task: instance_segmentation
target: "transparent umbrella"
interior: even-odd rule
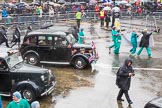
[[[104,10],[111,10],[111,8],[107,6],[102,9]]]

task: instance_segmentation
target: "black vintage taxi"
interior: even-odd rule
[[[145,108],[162,108],[162,97],[159,97],[155,98],[146,103],[147,104],[143,107]]]
[[[22,45],[21,46],[20,51],[25,61],[30,64],[36,65],[39,63],[44,63],[64,65],[71,65],[78,69],[83,69],[89,66],[92,62],[97,60],[96,47],[95,49],[94,44],[92,41],[93,44],[78,44],[76,41],[76,40],[69,30],[72,28],[68,27],[61,27],[56,26],[47,29],[43,29],[37,30],[31,32],[25,37]]]
[[[13,92],[18,91],[23,95],[21,96],[31,102],[35,100],[39,97],[46,95],[48,95],[54,90],[56,82],[54,76],[49,69],[42,68],[28,64],[24,63],[20,53],[18,52],[13,53],[11,50],[8,54],[6,54],[0,55],[0,95],[3,96],[11,96]]]

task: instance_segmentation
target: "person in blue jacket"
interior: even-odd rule
[[[2,100],[0,95],[0,108],[2,108]]]
[[[2,103],[2,99],[0,95],[0,108],[3,108]]]
[[[138,36],[135,29],[134,29],[132,33],[131,34],[131,40],[132,48],[130,50],[131,55],[134,55],[136,51],[137,47],[137,38]]]
[[[3,8],[2,13],[2,18],[7,18],[8,14],[7,10],[5,9],[7,8]]]

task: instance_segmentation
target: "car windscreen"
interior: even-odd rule
[[[10,68],[11,68],[17,64],[21,63],[22,61],[23,63],[23,60],[19,53],[15,53],[17,54],[10,55],[10,56],[6,58],[6,61],[9,67]]]
[[[72,44],[76,43],[76,40],[72,34],[68,34],[66,37],[69,43]]]

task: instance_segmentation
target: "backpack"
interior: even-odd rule
[[[116,85],[119,86],[120,78],[119,71],[120,73],[121,68],[119,68],[116,74]]]

